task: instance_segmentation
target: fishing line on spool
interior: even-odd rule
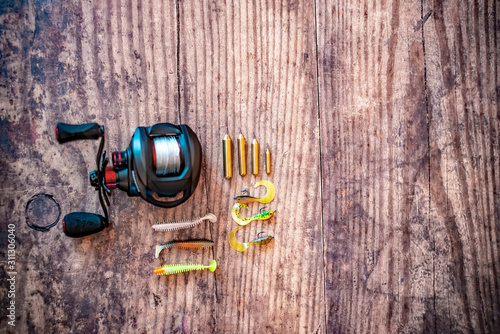
[[[172,136],[166,137],[161,137],[153,139],[153,145],[156,157],[156,175],[163,176],[161,175],[175,174],[179,174],[181,167],[181,156],[180,145],[176,137]]]

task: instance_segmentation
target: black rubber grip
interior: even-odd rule
[[[65,216],[63,220],[63,231],[67,236],[77,238],[87,236],[101,231],[109,225],[103,216],[97,214],[82,212],[73,212]]]
[[[97,139],[103,136],[104,132],[103,128],[99,124],[95,123],[82,124],[78,125],[74,125],[63,123],[57,123],[56,128],[56,138],[59,143],[63,143],[76,140],[93,139]]]

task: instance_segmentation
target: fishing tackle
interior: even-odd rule
[[[209,240],[203,239],[197,239],[197,240],[175,241],[168,242],[162,245],[156,245],[155,250],[155,258],[158,258],[160,253],[163,249],[167,249],[175,247],[177,248],[186,249],[197,249],[209,247],[213,246],[214,242]]]
[[[266,160],[266,172],[268,175],[271,174],[271,153],[269,149],[270,148],[266,148],[265,154]]]
[[[50,230],[54,226],[58,223],[61,213],[61,209],[59,203],[55,200],[53,196],[48,194],[43,193],[39,193],[30,198],[30,199],[27,203],[25,209],[25,214],[26,224],[31,228],[37,231],[46,232]],[[40,225],[36,223],[44,222],[46,219],[50,221],[45,224]]]
[[[231,213],[233,220],[238,224],[242,226],[244,226],[255,220],[266,220],[272,218],[276,210],[272,211],[263,211],[264,208],[261,208],[260,213],[250,217],[245,217],[240,214],[240,208],[244,208],[248,209],[248,206],[244,204],[238,203],[236,203],[232,208]]]
[[[238,226],[229,232],[229,243],[233,249],[242,252],[249,248],[250,246],[255,245],[265,245],[272,241],[275,238],[271,236],[261,237],[258,236],[263,232],[261,232],[257,235],[257,239],[244,243],[238,241],[236,237],[236,233],[245,226]]]
[[[232,142],[230,137],[228,133],[227,132],[223,139],[223,161],[224,177],[229,180],[232,176],[232,158],[231,154],[232,148]]]
[[[154,274],[161,275],[167,275],[179,273],[188,271],[209,269],[210,271],[214,272],[216,268],[216,262],[214,259],[209,266],[205,266],[200,264],[177,264],[165,265],[158,267],[154,270]]]
[[[262,186],[266,187],[267,191],[265,195],[264,196],[259,198],[251,196],[248,195],[248,191],[245,191],[247,195],[244,195],[238,196],[234,198],[238,203],[245,204],[256,202],[259,202],[264,204],[270,202],[274,199],[276,192],[275,186],[270,181],[266,180],[261,180],[254,185],[254,189],[260,186]]]
[[[192,220],[166,221],[160,222],[151,226],[156,231],[171,231],[181,229],[189,228],[199,224],[204,220],[208,220],[213,223],[217,222],[217,217],[212,213],[207,213],[205,216]]]
[[[202,151],[200,143],[196,135],[189,126],[182,124],[159,123],[149,127],[137,127],[131,139],[129,147],[122,151],[113,151],[112,156],[112,165],[107,166],[111,161],[107,156],[104,149],[105,141],[105,127],[95,123],[74,125],[62,123],[57,123],[55,131],[57,141],[62,144],[68,142],[78,140],[101,139],[96,158],[96,170],[89,172],[90,185],[98,191],[99,200],[104,215],[85,212],[73,212],[66,215],[63,220],[63,230],[66,235],[72,237],[83,237],[100,231],[109,226],[108,208],[110,204],[109,196],[114,188],[125,192],[130,196],[139,196],[146,201],[154,205],[164,208],[171,208],[179,205],[187,200],[196,189],[201,174]],[[75,162],[74,158],[68,157],[67,160]]]
[[[240,133],[237,138],[238,153],[239,171],[240,176],[245,176],[246,174],[246,151],[245,153],[246,147],[246,142],[245,138],[240,129]]]

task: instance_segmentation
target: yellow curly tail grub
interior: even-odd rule
[[[238,241],[236,237],[236,233],[241,229],[244,227],[242,226],[237,226],[237,227],[230,231],[228,241],[229,239],[229,243],[233,249],[234,249],[241,252],[245,251],[249,246],[248,243],[242,243]]]
[[[242,252],[249,248],[252,245],[256,244],[260,245],[264,245],[268,243],[274,239],[272,236],[262,237],[263,238],[258,238],[252,241],[244,243],[238,241],[236,237],[236,233],[245,226],[239,226],[234,229],[230,231],[229,238],[229,243],[233,249]]]
[[[267,180],[262,180],[257,182],[254,186],[254,188],[256,188],[260,186],[262,186],[266,187],[267,191],[265,195],[263,197],[259,198],[259,202],[264,204],[267,203],[271,202],[274,198],[276,194],[276,190],[274,184]]]
[[[154,274],[161,275],[169,275],[188,271],[209,269],[210,271],[214,272],[216,268],[216,262],[217,261],[213,260],[210,265],[206,266],[199,264],[180,264],[164,265],[155,269],[154,270]]]
[[[258,198],[258,197],[249,196],[248,191],[244,191],[245,195],[236,196],[234,199],[239,203],[242,204],[246,204],[255,202],[259,202],[264,204],[267,203],[271,202],[274,198],[276,194],[276,190],[274,185],[270,181],[264,180],[262,180],[258,182],[253,186],[256,188],[260,186],[265,186],[267,190],[266,194],[262,197]]]

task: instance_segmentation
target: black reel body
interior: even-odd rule
[[[161,123],[148,128],[142,127],[137,128],[126,151],[113,153],[113,169],[116,174],[116,179],[108,170],[106,176],[106,187],[111,188],[116,187],[127,192],[129,196],[140,196],[147,201],[158,206],[168,208],[175,207],[188,199],[194,191],[199,181],[201,162],[201,146],[194,132],[186,125],[177,126],[166,123]],[[171,201],[166,199],[178,196],[180,192],[184,193],[181,198]]]
[[[68,214],[63,221],[63,228],[66,235],[73,237],[78,237],[96,233],[108,226],[108,216],[105,203],[109,206],[108,196],[111,190],[117,188],[126,192],[130,196],[140,196],[150,203],[160,207],[172,208],[186,201],[193,193],[198,183],[200,177],[202,152],[200,143],[196,135],[189,126],[182,124],[177,126],[169,123],[161,123],[148,127],[138,127],[135,131],[128,148],[124,151],[117,151],[112,154],[113,166],[107,166],[108,160],[103,150],[104,142],[104,128],[95,123],[80,125],[73,125],[58,123],[56,129],[57,140],[61,143],[74,140],[102,138],[97,157],[97,170],[90,173],[90,181],[92,186],[99,191],[100,202],[104,212],[104,216],[80,212]]]

